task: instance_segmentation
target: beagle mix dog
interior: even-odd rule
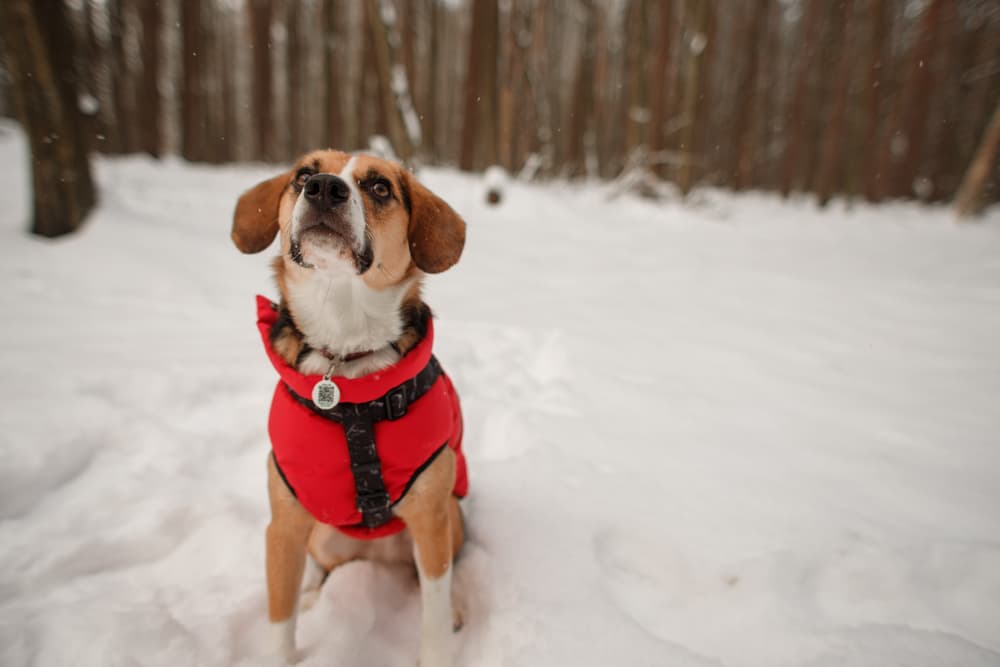
[[[457,496],[464,495],[465,461],[457,444],[436,442],[432,455],[405,470],[403,485],[388,478],[395,463],[385,460],[383,437],[404,421],[394,422],[401,412],[422,420],[421,431],[434,430],[433,438],[461,439],[461,418],[450,382],[430,355],[431,313],[420,297],[424,274],[442,272],[458,262],[465,242],[465,223],[453,210],[398,164],[370,156],[325,150],[307,153],[288,171],[256,185],[238,198],[231,237],[240,252],[259,253],[280,237],[280,255],[273,264],[281,299],[280,305],[263,301],[265,313],[259,322],[271,360],[283,379],[276,390],[269,427],[273,450],[267,462],[271,520],[266,531],[266,571],[273,651],[294,661],[296,613],[308,559],[318,580],[340,564],[360,558],[415,563],[420,585],[422,612],[419,664],[423,667],[451,665],[451,633],[461,626],[451,600],[451,565],[464,540],[463,519]],[[302,448],[314,447],[301,435],[315,427],[339,440],[323,445],[325,452],[338,448],[346,490],[329,480],[313,479],[326,462],[301,466]],[[287,437],[275,431],[278,410],[297,415]],[[371,383],[394,377],[400,384],[385,395]],[[338,503],[339,492],[351,507],[328,510],[321,503]],[[333,395],[316,393],[320,385],[342,385]],[[399,369],[412,366],[413,377]],[[339,525],[360,518],[354,526]],[[370,507],[361,500],[376,499]]]

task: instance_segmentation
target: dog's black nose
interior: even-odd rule
[[[315,174],[306,181],[303,190],[304,195],[310,203],[322,210],[330,209],[348,200],[350,195],[350,188],[344,180],[335,175],[329,174]]]

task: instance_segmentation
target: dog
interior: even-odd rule
[[[422,602],[419,662],[422,667],[451,665],[451,635],[462,623],[452,604],[451,566],[464,541],[464,520],[458,500],[467,490],[467,475],[461,447],[462,420],[455,388],[432,355],[433,327],[430,310],[420,297],[423,277],[444,271],[459,261],[465,242],[466,222],[399,164],[367,155],[321,149],[301,157],[290,170],[256,185],[238,198],[230,237],[242,253],[260,253],[280,238],[280,253],[273,265],[281,300],[278,305],[258,296],[258,326],[267,353],[280,378],[274,394],[268,426],[272,447],[267,463],[271,519],[266,531],[266,574],[272,651],[290,661],[296,660],[295,625],[306,564],[318,580],[340,564],[357,559],[415,563]]]

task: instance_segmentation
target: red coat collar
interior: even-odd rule
[[[371,374],[352,379],[336,376],[332,378],[339,388],[341,402],[362,403],[378,399],[391,389],[417,375],[428,363],[432,353],[434,333],[432,320],[428,319],[427,332],[423,339],[400,360],[396,364]],[[289,365],[274,350],[270,341],[270,331],[278,316],[277,305],[259,294],[256,298],[258,318],[257,324],[269,359],[283,381],[299,396],[311,396],[314,385],[322,379],[322,375],[304,375]]]

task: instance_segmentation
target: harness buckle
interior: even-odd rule
[[[401,385],[388,392],[385,396],[385,407],[387,419],[393,421],[402,418],[407,413],[407,399],[405,386]]]

